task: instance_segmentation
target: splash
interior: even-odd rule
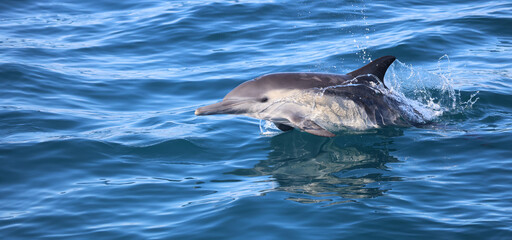
[[[380,84],[372,84],[371,88],[377,92],[382,92],[397,102],[403,117],[412,123],[422,124],[439,121],[443,115],[448,115],[462,113],[473,106],[478,100],[478,92],[475,92],[466,99],[462,99],[460,91],[454,88],[454,84],[449,57],[446,54],[439,59],[436,70],[425,70],[408,65],[398,60],[389,68],[385,80],[387,88]],[[311,104],[312,112],[318,107],[317,102],[325,93],[328,89],[359,85],[357,78],[352,81],[348,81],[340,85],[331,86],[324,88],[315,89],[315,95],[314,100]],[[273,136],[282,132],[270,121],[260,120],[260,131],[263,136]],[[299,103],[298,99],[299,95],[296,95],[290,99],[284,99],[284,101]]]
[[[260,129],[260,133],[262,136],[271,137],[279,134],[283,132],[277,128],[271,121],[264,120],[260,120],[259,125]]]
[[[429,71],[413,67],[397,60],[388,70],[386,76],[386,83],[391,94],[395,96],[401,101],[405,103],[421,113],[428,121],[434,121],[444,114],[455,114],[463,112],[472,107],[478,99],[478,92],[473,93],[468,99],[462,99],[460,91],[454,88],[454,80],[452,75],[451,64],[448,55],[444,55],[438,59],[437,69]]]

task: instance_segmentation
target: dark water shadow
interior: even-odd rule
[[[400,161],[396,158],[390,155],[388,147],[392,142],[391,136],[402,135],[402,130],[384,130],[373,133],[341,136],[334,139],[318,137],[295,131],[275,136],[271,140],[271,150],[268,155],[268,159],[259,162],[251,169],[237,169],[226,174],[249,177],[270,176],[276,181],[277,187],[271,191],[283,191],[293,194],[287,199],[303,203],[330,201],[352,201],[363,198],[373,198],[381,196],[391,187],[387,183],[394,181],[400,181],[401,177],[393,176],[386,164]]]

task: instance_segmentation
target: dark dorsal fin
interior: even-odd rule
[[[361,68],[358,69],[347,74],[353,77],[357,77],[358,76],[371,74],[376,76],[380,80],[383,85],[384,83],[384,76],[389,66],[393,63],[396,58],[393,56],[383,56],[369,63]]]

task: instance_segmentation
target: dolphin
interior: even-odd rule
[[[384,76],[388,68],[395,60],[395,56],[383,56],[354,71],[344,75],[323,73],[277,73],[264,75],[242,83],[227,94],[221,102],[201,107],[195,111],[195,115],[232,114],[243,115],[273,122],[281,131],[288,131],[295,128],[315,135],[327,137],[335,137],[334,132],[345,130],[363,130],[388,126],[412,126],[421,119],[418,112],[391,93],[384,83]]]

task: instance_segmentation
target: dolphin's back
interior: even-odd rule
[[[285,90],[290,89],[294,89],[301,90],[305,89],[322,88],[342,84],[348,80],[353,79],[353,77],[348,75],[329,74],[321,73],[275,73],[271,74],[265,75],[243,83],[238,86],[224,97],[228,99],[234,96],[258,97],[263,95],[267,91],[283,89]]]
[[[393,56],[384,56],[373,61],[359,69],[349,73],[347,75],[322,73],[280,73],[268,74],[243,83],[241,84],[226,95],[224,99],[229,99],[233,97],[240,96],[251,98],[263,97],[265,92],[272,90],[287,89],[298,89],[296,90],[319,88],[325,88],[331,86],[342,85],[350,81],[353,83],[367,85],[371,83],[383,84],[385,86],[383,81],[386,70],[395,59]]]
[[[338,85],[342,85],[349,81],[352,83],[369,85],[370,83],[383,84],[384,86],[384,76],[386,71],[396,58],[393,56],[385,56],[377,59],[360,68],[345,75],[338,74],[316,73],[278,73],[265,75],[255,79],[253,81],[261,82],[261,85],[272,87],[275,89],[287,88],[300,89],[321,88]]]

